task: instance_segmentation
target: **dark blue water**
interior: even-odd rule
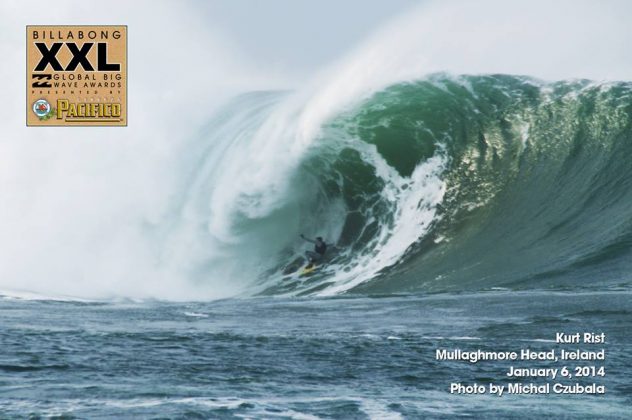
[[[126,302],[79,302],[1,298],[0,306],[0,418],[317,418],[451,418],[459,415],[480,418],[629,418],[632,401],[632,307],[630,290],[601,291],[534,291],[524,292],[494,291],[465,294],[317,299],[237,299],[204,303]],[[553,344],[555,332],[582,332],[587,331],[604,332],[607,338],[605,367],[607,376],[567,380],[606,385],[606,395],[450,395],[449,383],[503,383],[510,362],[458,362],[436,361],[436,348],[471,350],[572,349],[585,346]],[[519,367],[560,367],[563,363],[517,362]],[[582,362],[578,365],[592,365],[596,362]]]

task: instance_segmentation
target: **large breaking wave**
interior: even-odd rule
[[[423,291],[564,286],[577,287],[629,284],[629,200],[630,82],[589,82],[574,78],[632,81],[632,60],[624,40],[630,39],[629,2],[612,0],[605,5],[587,1],[484,2],[427,2],[378,27],[354,49],[337,48],[336,62],[320,63],[305,74],[279,74],[244,58],[222,34],[208,31],[218,27],[194,5],[151,4],[155,19],[146,20],[146,4],[109,8],[104,17],[140,28],[130,40],[130,55],[141,78],[130,84],[130,126],[124,130],[28,130],[23,125],[23,71],[17,66],[0,67],[6,87],[0,148],[0,232],[0,293],[91,298],[213,299],[238,295],[280,294],[399,293]],[[6,35],[0,44],[4,57],[23,57],[22,29],[40,14],[35,9],[0,6]],[[291,275],[307,246],[298,234],[320,235],[336,245],[325,268],[303,281]],[[90,11],[72,0],[55,21],[62,24]],[[155,72],[153,57],[165,50],[173,51],[172,72]],[[292,91],[255,91],[277,87],[293,87]]]
[[[326,119],[310,142],[301,142],[299,112],[288,112],[287,103],[293,98],[285,92],[251,93],[233,100],[207,127],[203,139],[208,148],[194,174],[182,206],[190,231],[192,219],[199,228],[197,236],[213,258],[201,258],[200,271],[216,277],[221,266],[227,279],[242,275],[252,279],[246,293],[334,294],[342,292],[385,293],[513,287],[587,286],[629,282],[632,220],[628,210],[632,204],[632,165],[626,157],[632,153],[632,83],[596,83],[580,80],[545,83],[531,78],[504,75],[460,76],[437,74],[418,81],[392,85]],[[288,265],[298,261],[307,244],[299,239],[299,234],[322,236],[336,245],[329,262],[319,273],[302,282],[288,275]]]

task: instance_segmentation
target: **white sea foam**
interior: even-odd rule
[[[201,318],[208,318],[209,316],[208,314],[193,312],[186,311],[185,310],[184,315],[188,317]]]

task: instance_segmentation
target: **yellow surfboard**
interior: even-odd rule
[[[299,276],[305,276],[315,271],[317,267],[315,264],[311,264],[306,266],[300,271]]]

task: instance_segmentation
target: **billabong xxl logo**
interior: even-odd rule
[[[27,126],[127,126],[127,26],[106,26],[27,26]]]

